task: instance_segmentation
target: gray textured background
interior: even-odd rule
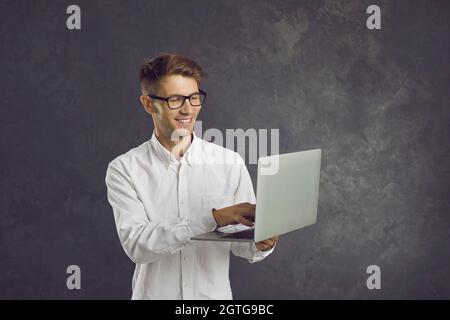
[[[450,156],[449,63],[450,1],[143,1],[74,1],[82,9],[82,31],[68,31],[65,26],[67,1],[0,1],[0,137],[1,141],[0,192],[0,298],[130,298],[133,265],[122,250],[115,230],[112,211],[107,201],[104,180],[106,165],[111,159],[150,138],[153,123],[139,104],[138,68],[144,58],[161,51],[175,51],[193,58],[203,66],[208,75],[202,86],[208,93],[207,103],[200,115],[204,128],[280,128],[280,153],[319,147],[323,149],[323,156],[318,224],[284,236],[273,255],[265,261],[252,265],[239,258],[232,257],[230,276],[235,298],[313,299],[320,298],[450,298],[450,269],[449,164]],[[370,31],[365,27],[366,7],[377,3],[382,9],[382,31]],[[66,290],[66,266],[76,264],[82,268],[82,291]],[[366,266],[378,264],[382,272],[382,290],[369,291],[366,287]],[[256,167],[252,165],[249,169],[255,182]]]

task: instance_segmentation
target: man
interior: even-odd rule
[[[107,187],[108,200],[112,207],[119,237],[125,252],[136,265],[132,283],[132,299],[233,299],[229,281],[229,252],[247,259],[251,263],[262,260],[272,252],[278,237],[256,243],[197,241],[189,240],[192,236],[205,233],[230,224],[253,225],[255,210],[255,196],[251,180],[243,159],[235,152],[200,139],[194,132],[194,124],[207,94],[198,87],[204,74],[200,66],[188,58],[175,54],[161,54],[146,62],[141,68],[140,77],[142,95],[140,99],[145,110],[153,118],[154,130],[151,139],[114,159],[109,164],[105,180]]]

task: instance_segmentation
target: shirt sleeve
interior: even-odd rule
[[[125,170],[120,170],[117,165],[109,164],[107,171],[105,181],[107,188],[107,194],[108,200],[113,210],[114,217],[119,238],[123,248],[126,253],[131,260],[136,263],[143,264],[150,263],[166,255],[174,254],[183,248],[191,237],[196,234],[212,231],[218,226],[212,214],[205,214],[201,219],[193,221],[183,217],[179,217],[160,221],[150,221],[134,187],[132,180]]]
[[[238,165],[238,182],[234,198],[236,204],[237,203],[248,202],[254,204],[256,203],[256,199],[251,178],[243,160],[239,154]],[[254,242],[232,242],[230,248],[232,252],[235,256],[241,257],[247,259],[251,263],[257,262],[262,260],[266,257],[272,253],[276,245],[269,250],[265,251],[258,250]]]

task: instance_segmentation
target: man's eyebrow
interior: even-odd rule
[[[175,94],[171,94],[167,95],[168,97],[173,96],[184,96],[184,95],[177,93],[173,93]],[[189,96],[195,93],[200,93],[199,91],[195,91],[191,93],[186,96]]]

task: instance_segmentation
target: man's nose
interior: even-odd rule
[[[193,106],[191,104],[189,99],[185,99],[185,100],[181,108],[179,109],[187,113],[189,113],[189,112]]]

